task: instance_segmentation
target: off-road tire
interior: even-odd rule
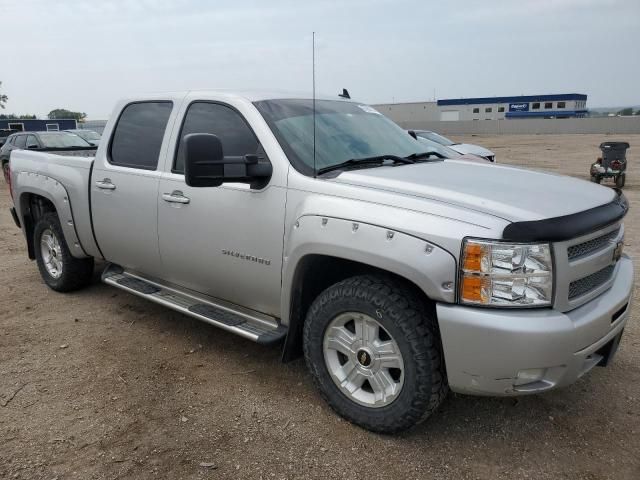
[[[448,389],[440,339],[433,307],[424,302],[404,285],[392,278],[380,275],[355,276],[335,284],[321,293],[312,304],[306,317],[303,336],[303,345],[306,362],[314,381],[322,396],[337,413],[349,421],[371,431],[390,434],[406,430],[427,419],[438,407],[447,395]],[[383,407],[376,408],[360,405],[342,393],[332,379],[324,359],[323,344],[325,329],[336,316],[343,312],[362,312],[377,320],[398,344],[404,360],[404,383],[400,392],[393,402]]]
[[[94,265],[94,261],[93,257],[81,259],[73,257],[69,250],[57,215],[51,211],[43,215],[37,222],[34,230],[33,243],[37,263],[41,276],[46,284],[52,289],[59,292],[68,292],[80,289],[90,284],[92,277]],[[41,239],[42,235],[46,230],[50,230],[56,237],[60,245],[62,254],[61,258],[62,266],[62,273],[60,277],[54,278],[48,271],[45,265],[41,250]]]

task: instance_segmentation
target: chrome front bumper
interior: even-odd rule
[[[599,364],[606,365],[614,355],[629,316],[634,281],[633,266],[629,257],[623,256],[617,264],[613,283],[608,290],[584,305],[564,313],[551,309],[512,310],[475,308],[443,303],[437,304],[437,313],[442,340],[449,385],[454,392],[470,394],[502,396],[535,393],[570,384]],[[539,371],[534,381],[527,382],[523,377]]]

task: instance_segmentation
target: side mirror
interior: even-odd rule
[[[187,185],[194,187],[215,187],[227,183],[249,183],[252,188],[262,188],[272,175],[272,167],[270,163],[259,163],[257,155],[249,155],[234,157],[224,157],[221,140],[215,134],[196,133],[185,136],[185,181]]]

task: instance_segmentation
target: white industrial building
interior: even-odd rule
[[[397,122],[433,121],[489,120],[527,118],[567,118],[584,117],[587,113],[586,105],[587,95],[572,93],[566,94],[470,98],[448,99],[426,102],[384,104],[374,105],[376,109]]]

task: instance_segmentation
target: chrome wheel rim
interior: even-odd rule
[[[349,399],[361,405],[374,408],[383,407],[393,402],[401,392],[404,379],[404,362],[398,344],[377,320],[361,312],[346,312],[335,317],[330,323],[325,331],[323,343],[324,360],[333,382]]]
[[[42,258],[46,269],[49,275],[55,279],[59,278],[62,274],[63,267],[62,260],[62,253],[61,246],[55,234],[49,229],[45,229],[42,233],[40,242]]]

